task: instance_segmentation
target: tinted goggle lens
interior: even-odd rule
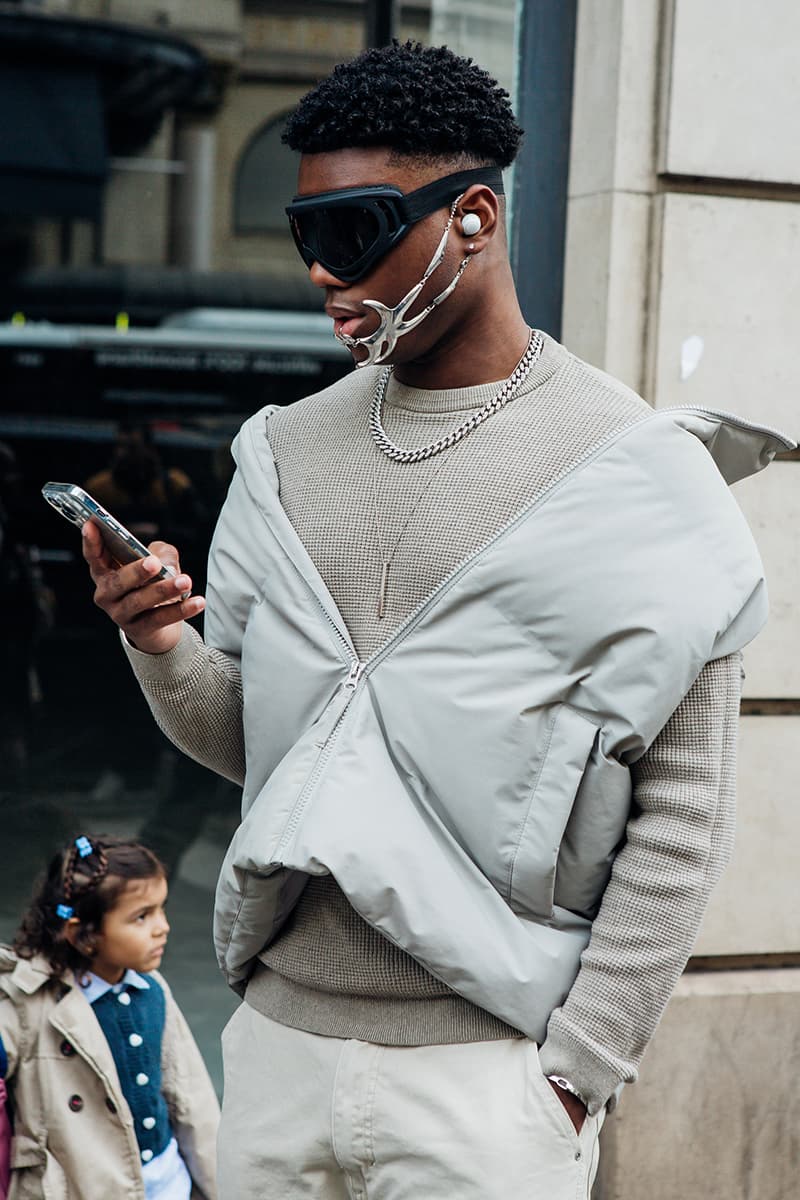
[[[363,206],[354,205],[315,209],[292,217],[292,225],[296,240],[306,262],[317,260],[332,271],[348,269],[379,243],[383,231],[376,212]]]

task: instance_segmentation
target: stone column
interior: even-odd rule
[[[177,266],[200,271],[211,270],[213,263],[214,206],[216,145],[216,131],[211,123],[178,117],[176,121],[174,157],[184,168],[183,173],[175,176],[172,197],[171,226],[171,261]]]

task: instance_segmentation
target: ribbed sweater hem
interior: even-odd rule
[[[245,1000],[252,1008],[280,1024],[324,1036],[354,1039],[385,1045],[404,1046],[447,1044],[498,1040],[523,1036],[519,1031],[457,995],[420,999],[364,996],[325,992],[307,987],[283,976],[259,963],[248,984]]]

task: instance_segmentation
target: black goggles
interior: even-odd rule
[[[299,253],[309,268],[316,262],[344,283],[352,283],[367,274],[377,262],[405,236],[417,220],[451,203],[473,183],[486,183],[498,196],[503,194],[502,173],[498,167],[480,167],[451,174],[406,194],[392,184],[375,184],[295,197],[286,211]]]

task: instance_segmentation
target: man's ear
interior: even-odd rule
[[[463,237],[466,248],[472,253],[477,253],[485,247],[498,229],[500,217],[500,202],[496,194],[486,184],[473,184],[463,195],[457,207],[455,229]],[[476,219],[479,223],[476,228]]]

